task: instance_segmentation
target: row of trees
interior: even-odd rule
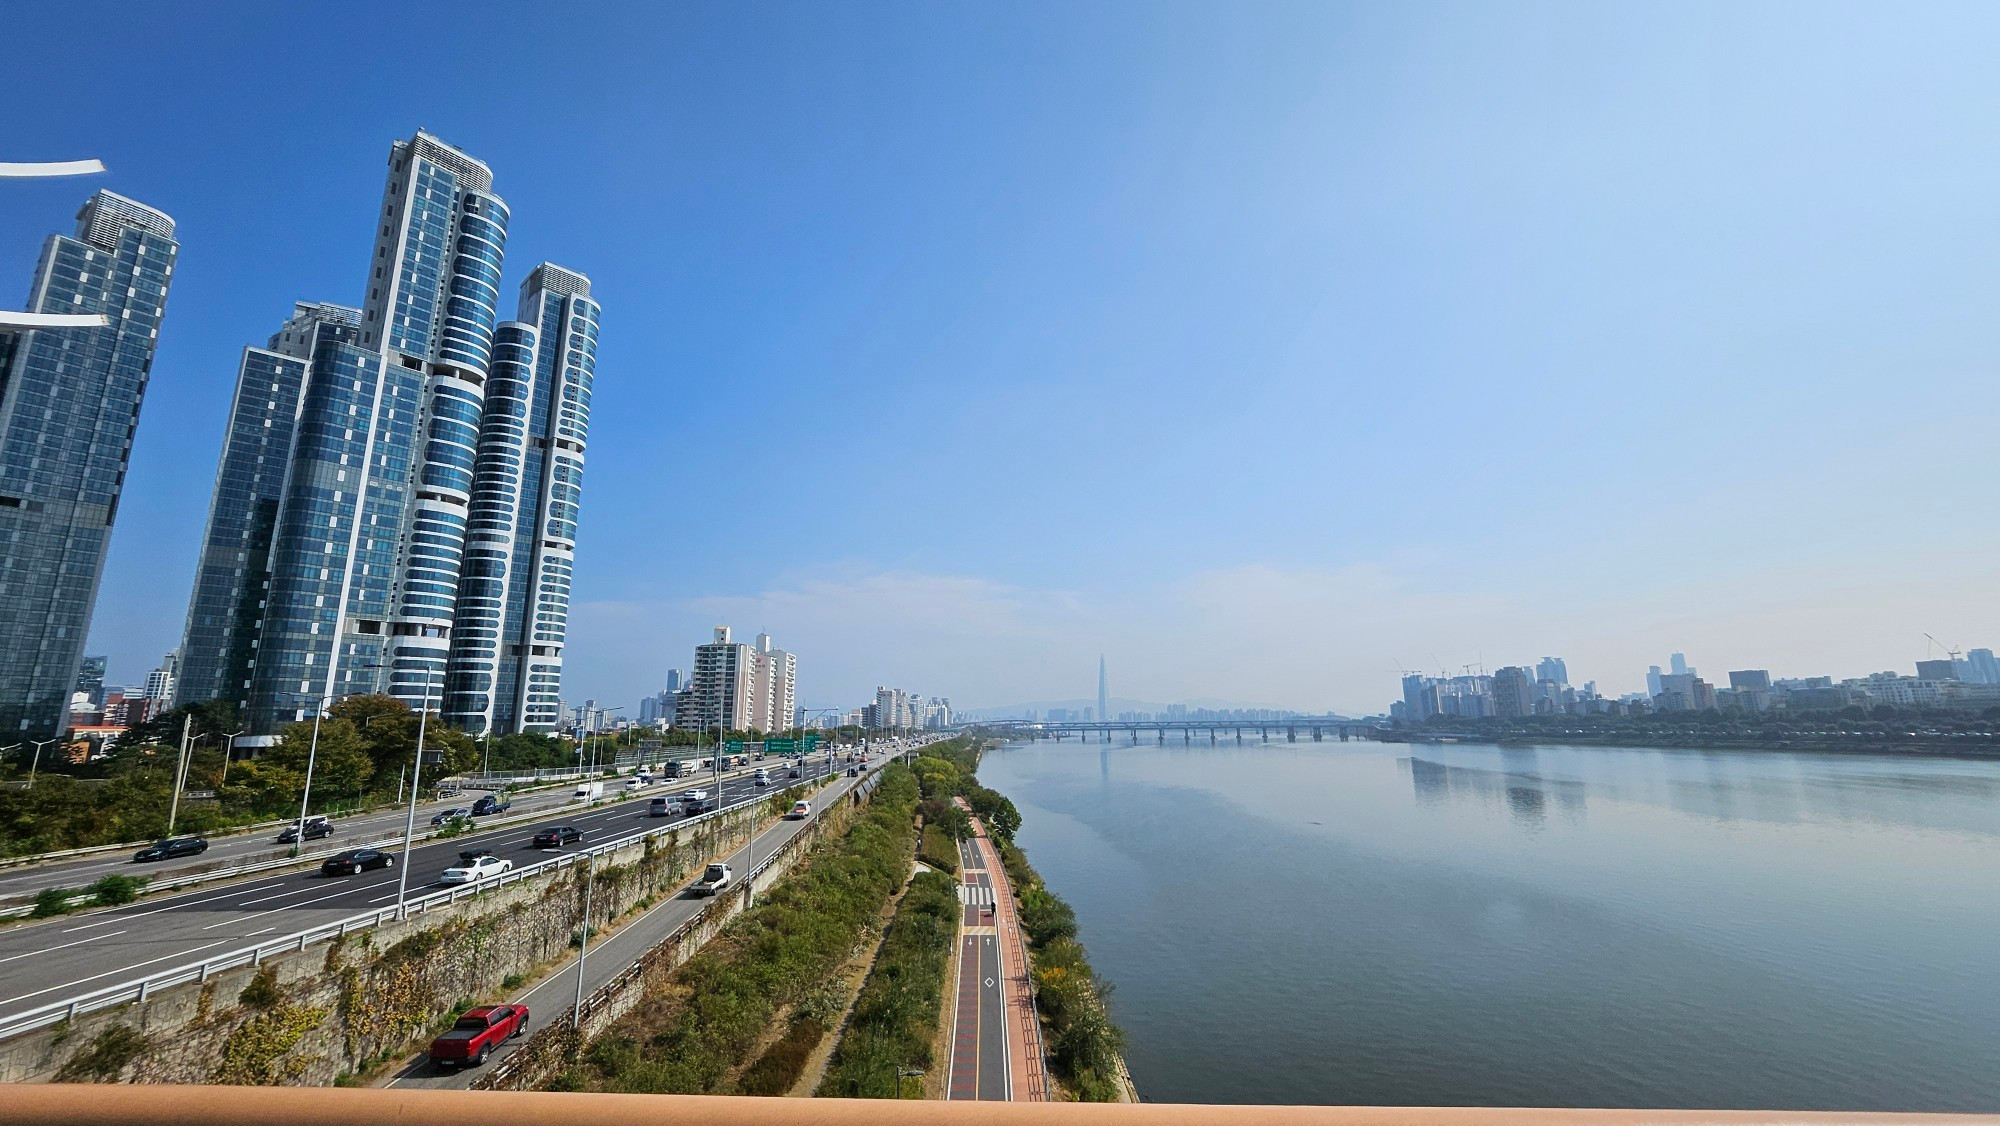
[[[227,761],[227,734],[242,729],[234,705],[217,700],[178,708],[133,729],[100,760],[41,770],[33,788],[0,789],[0,855],[16,855],[146,839],[166,833],[183,731],[193,737],[185,790],[214,792],[214,799],[182,800],[175,832],[203,832],[296,814],[305,789],[308,758],[312,754],[313,724],[309,721],[286,726],[275,746],[254,760]],[[312,811],[333,812],[393,799],[400,791],[415,753],[419,716],[402,702],[386,695],[353,696],[334,704],[320,724],[312,778]],[[478,768],[486,750],[478,741],[432,717],[425,730],[425,750],[442,752],[443,763],[424,769],[426,790],[440,777]],[[573,763],[569,746],[550,736],[518,735],[492,741],[496,767],[503,755]]]

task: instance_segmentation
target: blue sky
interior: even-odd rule
[[[1102,651],[1117,695],[1377,710],[1394,694],[1395,670],[1566,656],[1573,676],[1626,692],[1674,648],[1703,668],[1856,675],[1923,657],[1927,630],[1956,645],[2000,645],[1993,497],[2000,295],[2000,69],[1990,65],[2000,8],[1950,5],[1159,4],[32,5],[9,12],[7,159],[104,158],[107,178],[5,187],[0,264],[24,291],[39,243],[100,183],[173,213],[184,245],[92,637],[118,680],[135,680],[177,641],[239,348],[268,336],[295,299],[357,300],[389,142],[422,126],[488,160],[513,213],[508,288],[545,257],[589,274],[605,310],[566,694],[633,701],[719,622],[799,651],[803,700],[832,707],[889,682],[974,705],[1091,694]]]

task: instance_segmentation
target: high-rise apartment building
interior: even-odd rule
[[[760,633],[756,640],[752,668],[751,702],[752,714],[749,726],[767,732],[783,730],[791,726],[796,694],[796,658],[794,654],[773,648],[769,635]]]
[[[81,662],[74,691],[83,695],[89,704],[96,708],[101,708],[105,699],[105,679],[108,668],[108,658],[104,656],[85,656]]]
[[[719,724],[733,730],[779,731],[787,728],[795,706],[796,655],[773,648],[768,634],[758,634],[755,645],[733,642],[730,626],[717,626],[711,642],[696,647],[691,686],[676,696],[674,726],[713,729]]]
[[[1536,677],[1538,681],[1548,681],[1560,686],[1568,684],[1565,661],[1558,657],[1544,657],[1536,665]]]
[[[1534,714],[1533,682],[1526,668],[1508,666],[1496,670],[1492,676],[1491,685],[1496,715],[1503,717],[1520,717]]]
[[[174,221],[164,213],[108,191],[99,191],[78,212],[76,236],[50,236],[35,271],[26,311],[36,314],[102,314],[106,326],[0,331],[0,734],[55,735],[64,730],[177,257]]]
[[[677,717],[676,725],[739,730],[749,727],[752,713],[752,672],[756,658],[751,646],[733,641],[730,626],[717,626],[711,642],[696,647],[692,680],[693,723],[686,723],[686,717]]]
[[[583,276],[544,263],[521,288],[520,320],[495,325],[509,213],[485,164],[423,132],[393,144],[361,307],[302,303],[264,348],[245,350],[185,634],[182,700],[223,697],[243,704],[246,725],[259,736],[311,714],[322,699],[385,691],[416,707],[436,708],[474,731],[550,730],[559,724],[561,658],[596,338],[597,309]]]
[[[1670,655],[1671,674],[1677,676],[1690,674],[1695,671],[1688,666],[1684,653],[1676,652]]]
[[[459,587],[445,718],[472,732],[551,729],[557,721],[585,450],[600,310],[583,275],[542,262],[522,285],[517,320],[499,326],[478,451],[464,572]]]
[[[181,664],[180,652],[176,650],[165,655],[162,664],[149,672],[141,696],[151,703],[150,713],[156,715],[172,708],[179,695],[179,679]]]

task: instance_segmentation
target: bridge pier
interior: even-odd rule
[[[1243,743],[1243,729],[1239,727],[1235,729],[1236,742],[1239,746]]]
[[[1210,737],[1211,746],[1215,746],[1218,740],[1217,731],[1213,726],[1208,729]]]
[[[1287,743],[1296,743],[1296,728],[1287,726],[1286,731]]]
[[[1314,726],[1311,730],[1312,741],[1317,743],[1322,741],[1322,735],[1321,730],[1318,726]]]

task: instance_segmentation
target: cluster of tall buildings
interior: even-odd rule
[[[502,270],[511,214],[484,162],[424,132],[393,144],[359,304],[299,301],[263,345],[243,350],[170,699],[237,703],[254,747],[334,698],[383,691],[478,734],[558,727],[563,659],[600,312],[586,276],[548,261],[532,267],[520,284],[513,319],[501,320]],[[110,192],[97,193],[79,215],[76,237],[51,237],[37,269],[31,311],[104,313],[106,328],[0,332],[0,729],[58,732],[66,725],[104,556],[178,250],[170,217]]]
[[[903,689],[878,686],[873,702],[849,711],[843,718],[848,724],[871,730],[906,729],[940,729],[951,725],[953,713],[948,698],[934,696],[926,698],[920,694]]]
[[[81,663],[75,688],[71,697],[67,720],[70,731],[112,733],[150,720],[174,707],[179,655],[177,651],[166,654],[161,665],[150,671],[140,687],[107,684],[108,658],[104,656],[85,656]]]
[[[585,275],[544,261],[521,281],[513,319],[500,320],[503,258],[511,216],[486,164],[422,131],[393,145],[359,306],[300,301],[263,346],[244,349],[183,640],[180,699],[232,699],[252,733],[266,735],[340,696],[384,692],[477,734],[556,729],[560,722],[561,677],[600,311]]]
[[[1608,699],[1589,681],[1580,689],[1569,685],[1564,661],[1549,656],[1536,663],[1502,667],[1491,673],[1431,677],[1411,672],[1402,679],[1403,698],[1391,705],[1390,717],[1400,722],[1423,722],[1437,717],[1468,718],[1598,714],[1626,715],[1662,712],[1800,712],[1875,705],[1979,708],[2000,706],[2000,663],[1990,649],[1972,649],[1964,655],[1916,662],[1915,676],[1891,671],[1837,680],[1830,676],[1773,678],[1767,669],[1730,670],[1726,685],[1704,679],[1683,653],[1672,653],[1666,666],[1648,666],[1645,691]]]
[[[769,634],[758,633],[753,644],[736,641],[729,626],[716,626],[710,642],[695,646],[692,674],[679,669],[669,670],[666,689],[640,701],[638,720],[642,725],[700,730],[734,730],[781,731],[800,725],[797,713],[797,655],[774,647]]]

